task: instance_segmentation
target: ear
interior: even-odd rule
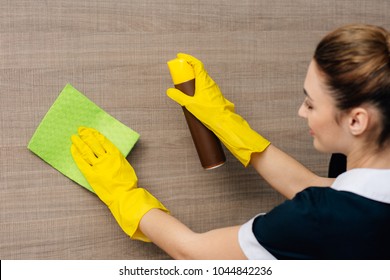
[[[362,107],[359,107],[352,109],[348,115],[348,125],[350,133],[355,136],[358,136],[364,133],[368,128],[370,115],[367,109]]]

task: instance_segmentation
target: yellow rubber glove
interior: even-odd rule
[[[153,208],[157,208],[169,213],[169,211],[152,195],[144,189],[137,187],[137,177],[135,171],[118,149],[103,135],[96,130],[91,128],[80,127],[77,134],[71,137],[72,142],[71,151],[73,157],[78,167],[100,199],[107,205],[118,223],[125,233],[133,239],[149,242],[151,241],[139,230],[139,222],[146,213]]]
[[[210,77],[204,68],[203,63],[194,57],[186,54],[179,53],[176,58],[183,59],[193,67],[195,75],[195,92],[194,96],[189,96],[176,89],[172,88],[167,90],[167,95],[172,99],[188,110],[214,133],[234,156],[246,167],[250,162],[252,153],[264,151],[270,143],[269,141],[254,131],[244,119],[234,111],[234,104],[224,98],[218,86]]]

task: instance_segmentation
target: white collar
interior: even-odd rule
[[[355,169],[352,169],[338,176],[334,182],[331,187],[332,188],[339,191],[346,191],[351,192],[364,197],[377,201],[390,204],[390,169],[378,169],[359,168]]]

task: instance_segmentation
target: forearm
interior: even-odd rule
[[[273,145],[271,145],[261,153],[253,153],[251,159],[251,164],[256,170],[270,185],[287,198],[291,198],[295,196],[295,194],[310,186],[330,186],[335,179],[320,177],[308,169],[296,160],[284,152]]]
[[[246,259],[239,246],[238,239],[238,232],[239,226],[225,228],[214,230],[204,233],[195,233],[177,219],[158,209],[153,209],[144,215],[140,223],[140,229],[151,241],[175,259]]]

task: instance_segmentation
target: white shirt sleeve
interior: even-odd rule
[[[253,232],[252,227],[254,221],[256,217],[264,214],[259,214],[241,226],[239,230],[238,237],[240,246],[245,255],[248,259],[257,260],[275,260],[276,258],[263,247],[257,240]]]

